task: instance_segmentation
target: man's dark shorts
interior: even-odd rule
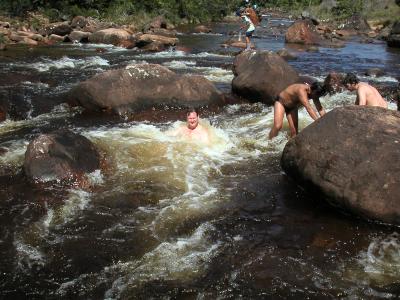
[[[251,37],[253,35],[254,31],[255,30],[251,31],[246,31],[246,37]]]

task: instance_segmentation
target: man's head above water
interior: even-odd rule
[[[198,116],[198,110],[195,108],[192,107],[188,109],[186,113],[187,123],[187,127],[191,130],[195,130],[198,125],[199,121]]]
[[[359,79],[357,77],[354,73],[347,73],[345,77],[342,82],[345,87],[349,90],[351,91],[355,90],[358,83],[359,83]]]

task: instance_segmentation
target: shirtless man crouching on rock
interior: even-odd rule
[[[318,112],[321,117],[326,113],[320,102],[319,97],[325,95],[326,91],[320,82],[314,82],[311,86],[307,84],[292,84],[280,93],[275,102],[274,107],[274,124],[269,134],[269,139],[275,138],[282,127],[283,123],[283,119],[285,114],[288,121],[292,138],[298,133],[298,107],[304,106],[311,117],[314,121],[319,118],[309,102],[309,99],[313,99],[314,104]]]
[[[356,75],[352,73],[348,73],[342,82],[346,88],[350,91],[357,91],[356,105],[377,106],[385,108],[388,108],[388,104],[379,93],[376,88],[364,82],[360,82]]]
[[[199,116],[198,112],[195,108],[191,108],[187,110],[186,117],[187,122],[186,126],[182,126],[176,130],[173,134],[175,136],[180,136],[186,138],[190,140],[198,141],[206,144],[210,144],[210,139],[208,130],[203,126],[199,122]]]

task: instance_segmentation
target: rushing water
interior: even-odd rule
[[[333,210],[289,180],[279,167],[280,155],[288,138],[287,127],[271,142],[266,139],[273,120],[272,108],[261,104],[241,104],[229,105],[216,112],[205,111],[202,121],[211,133],[211,147],[171,136],[168,132],[183,124],[177,118],[182,113],[172,113],[173,117],[143,118],[127,122],[117,118],[90,116],[64,105],[63,93],[79,82],[105,70],[142,62],[159,63],[179,73],[202,74],[214,82],[221,91],[230,92],[232,52],[219,46],[238,25],[216,24],[214,34],[180,34],[181,43],[191,52],[171,50],[155,54],[146,54],[105,45],[66,45],[28,50],[18,47],[0,54],[0,74],[1,96],[11,101],[10,118],[0,125],[0,254],[0,298],[163,299],[229,299],[252,298],[283,299],[391,299],[400,297],[400,236],[397,229],[366,222]],[[88,174],[90,188],[84,189],[54,185],[38,187],[28,183],[21,172],[26,146],[37,134],[65,127],[86,136],[100,149],[107,161],[107,168]],[[354,71],[361,75],[367,68],[378,67],[387,72],[383,78],[365,78],[376,84],[398,85],[400,53],[386,48],[383,43],[363,44],[353,41],[341,49],[321,49],[317,52],[308,52],[296,47],[297,60],[289,62],[302,73],[322,80],[331,71]],[[284,47],[283,38],[270,29],[271,25],[285,25],[286,20],[270,19],[254,40],[260,49],[277,50]],[[327,110],[354,102],[355,95],[345,92],[323,98],[322,103]],[[305,111],[300,111],[300,127],[304,128],[312,121]],[[106,49],[104,53],[96,52],[99,47]]]

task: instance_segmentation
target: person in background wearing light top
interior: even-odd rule
[[[246,49],[244,50],[250,50],[251,44],[251,38],[254,32],[255,28],[255,26],[251,20],[249,16],[249,13],[245,11],[244,10],[241,14],[242,21],[245,23],[242,27],[241,25],[241,29],[245,29],[246,27],[246,32],[245,36],[246,42]]]
[[[356,105],[377,106],[385,108],[388,108],[388,104],[379,93],[376,88],[364,82],[360,82],[356,75],[352,73],[348,73],[342,82],[349,91],[357,91]]]

